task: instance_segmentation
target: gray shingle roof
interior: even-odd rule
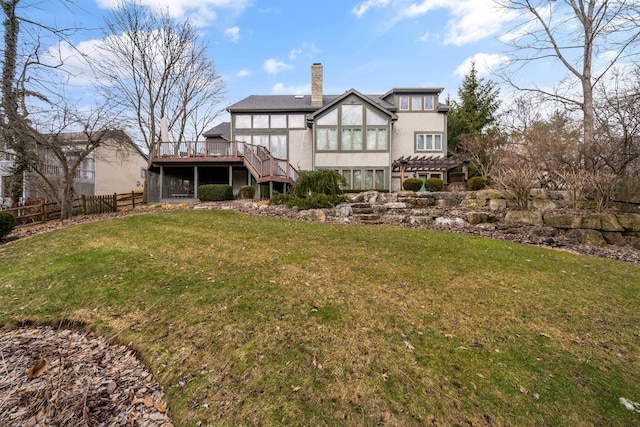
[[[272,111],[287,111],[314,112],[320,108],[311,106],[311,96],[307,95],[302,96],[288,95],[252,95],[226,108],[228,112],[249,112]],[[395,106],[381,99],[382,95],[364,95],[373,102],[388,110],[395,110]],[[329,103],[342,95],[323,95],[323,106]]]
[[[223,122],[206,131],[202,135],[207,138],[216,137],[218,136],[230,140],[231,131],[231,126],[230,122]]]

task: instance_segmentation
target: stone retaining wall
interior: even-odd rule
[[[531,205],[533,210],[525,211],[514,209],[514,205],[497,190],[482,190],[475,192],[404,192],[393,193],[367,192],[353,196],[350,203],[342,204],[333,209],[322,212],[309,211],[308,216],[328,215],[357,220],[361,222],[396,225],[406,224],[419,225],[435,224],[450,227],[464,227],[473,226],[489,231],[494,230],[506,233],[514,233],[551,238],[561,237],[573,242],[598,246],[607,244],[618,245],[629,245],[640,250],[640,213],[598,213],[591,211],[573,211],[569,213],[565,209],[569,204],[561,192],[548,192],[541,190],[532,192]]]

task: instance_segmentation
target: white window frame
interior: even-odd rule
[[[415,152],[443,152],[443,136],[441,133],[425,132],[417,132],[415,135]],[[419,148],[419,140],[421,136],[425,147]],[[432,146],[433,147],[429,148],[427,142],[429,136],[432,140]],[[436,141],[439,141],[439,148],[436,148]]]

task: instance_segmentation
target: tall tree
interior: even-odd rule
[[[17,203],[23,192],[25,172],[34,165],[36,147],[41,136],[33,122],[29,109],[32,100],[52,105],[52,88],[57,86],[49,80],[51,73],[41,73],[42,69],[49,72],[51,68],[61,67],[61,63],[54,64],[42,62],[40,58],[45,48],[43,40],[50,36],[57,40],[67,40],[69,35],[76,31],[76,28],[57,28],[29,19],[29,8],[34,5],[20,0],[1,0],[3,17],[4,45],[2,52],[2,87],[0,105],[0,149],[11,156],[13,160],[9,182],[9,190],[13,205]],[[61,3],[71,3],[71,0],[60,0]]]
[[[31,170],[30,184],[42,183],[45,191],[60,206],[62,219],[69,219],[73,213],[73,200],[77,196],[75,186],[78,173],[85,162],[93,157],[95,150],[101,147],[111,146],[118,151],[124,144],[131,143],[128,136],[119,128],[119,112],[104,104],[97,105],[89,111],[82,111],[74,106],[62,106],[53,112],[46,115],[47,123],[42,123],[39,127],[44,130],[37,144],[38,153],[32,165]],[[95,180],[95,170],[87,172],[93,172]]]
[[[640,54],[636,48],[640,39],[640,3],[635,0],[497,0],[503,7],[518,16],[516,26],[508,37],[503,38],[510,47],[510,59],[502,74],[506,81],[518,89],[540,93],[568,107],[578,108],[582,113],[582,147],[587,169],[594,169],[593,159],[587,154],[593,151],[595,140],[594,87],[620,62]],[[525,86],[519,83],[515,72],[534,62],[543,62],[547,64],[559,64],[567,73],[567,77],[551,88],[536,86]],[[597,56],[602,63],[595,70],[594,61]],[[575,91],[576,82],[580,89]]]
[[[178,22],[165,13],[157,13],[137,2],[122,3],[106,21],[107,32],[103,47],[103,58],[96,68],[105,96],[119,105],[136,125],[149,153],[153,153],[160,139],[161,119],[167,116],[170,137],[175,141],[197,138],[216,118],[220,111],[219,104],[222,100],[225,84],[215,67],[215,63],[207,57],[207,45],[199,40],[197,28],[187,22]]]
[[[500,105],[499,92],[494,82],[479,77],[476,69],[475,62],[472,62],[469,72],[465,74],[463,81],[458,91],[458,100],[450,101],[451,109],[448,115],[448,144],[449,152],[454,153],[460,151],[458,145],[462,138],[472,138],[486,132],[497,123],[496,113]]]

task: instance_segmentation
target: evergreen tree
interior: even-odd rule
[[[448,149],[450,153],[458,153],[458,145],[462,138],[474,136],[485,133],[495,125],[497,121],[496,113],[500,105],[499,92],[495,83],[478,77],[475,62],[472,62],[470,71],[465,75],[461,86],[458,90],[459,100],[450,102],[451,109],[448,115]]]

